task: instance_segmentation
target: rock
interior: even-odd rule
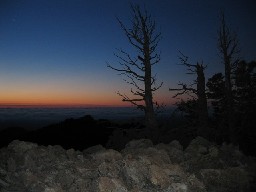
[[[134,188],[139,188],[141,191],[145,186],[146,188],[147,183],[144,181],[146,181],[149,174],[149,172],[146,166],[141,162],[137,161],[134,159],[127,159],[122,162],[124,163],[123,168],[121,174],[124,179],[125,183],[126,183],[129,190],[131,190]]]
[[[16,163],[14,159],[13,158],[9,158],[7,161],[7,171],[10,172],[15,172],[16,170]]]
[[[175,141],[168,144],[159,144],[154,146],[151,141],[145,139],[132,141],[128,143],[126,148],[120,152],[112,149],[106,149],[99,145],[83,150],[83,152],[72,149],[65,150],[60,146],[39,146],[36,144],[16,140],[9,144],[8,147],[0,149],[0,192],[12,191],[61,192],[79,192],[83,191],[102,192],[108,191],[119,192],[195,192],[218,191],[254,191],[255,187],[254,183],[256,166],[255,159],[246,157],[236,148],[229,146],[224,146],[220,147],[209,142],[201,138],[195,138],[184,152],[179,142]],[[233,156],[229,155],[234,152]]]
[[[83,149],[83,153],[84,155],[91,154],[98,152],[105,151],[106,149],[101,145],[96,145],[91,147],[90,147],[84,150]]]
[[[108,150],[96,152],[96,153],[91,154],[92,158],[96,161],[105,162],[114,162],[118,160],[122,159],[122,154],[117,151],[116,151],[112,149],[108,149]]]
[[[165,171],[163,171],[162,167],[158,166],[154,164],[155,165],[150,165],[149,168],[150,181],[153,185],[160,186],[160,188],[167,188],[170,184],[171,183],[168,176]]]
[[[141,139],[139,140],[133,140],[127,143],[125,147],[125,149],[133,149],[144,148],[153,147],[153,144],[151,140],[147,139]]]
[[[39,147],[38,146],[38,145],[34,143],[27,142],[15,140],[13,141],[8,145],[8,149],[11,150],[12,150],[16,153],[24,153],[29,150],[35,148]]]
[[[174,148],[178,150],[179,150],[183,151],[183,147],[180,143],[179,141],[175,140],[171,141],[168,145],[169,147]]]
[[[211,146],[209,149],[209,155],[214,158],[219,156],[220,151],[219,150],[216,146]]]
[[[220,158],[219,153],[220,155],[219,149],[212,143],[201,137],[197,137],[196,139],[192,140],[188,147],[185,149],[184,153],[184,157],[185,159],[183,163],[184,168],[188,171],[192,173],[192,172],[198,176],[200,170],[203,169],[209,169],[224,168],[223,163]]]
[[[187,184],[186,186],[184,183],[172,183],[171,185],[174,191],[177,192],[187,192],[188,190]]]
[[[103,177],[118,178],[121,170],[121,164],[120,162],[112,163],[106,162],[102,162],[98,167],[98,174]]]
[[[172,163],[180,163],[184,161],[184,157],[183,146],[177,141],[175,140],[173,141],[167,145],[165,144],[159,143],[161,144],[156,145],[156,149],[162,150],[161,149],[166,151],[169,156],[170,159]]]
[[[99,192],[110,192],[108,191],[115,192],[128,192],[128,191],[123,182],[118,179],[113,179],[112,177],[112,179],[108,177],[100,177],[98,183],[99,181]]]
[[[223,143],[221,147],[220,148],[220,158],[225,162],[225,166],[232,166],[236,167],[237,166],[241,166],[245,164],[246,164],[246,158],[240,150],[239,152],[239,148],[231,144],[229,144]]]
[[[192,157],[190,156],[200,156],[206,154],[210,153],[208,152],[209,148],[212,144],[208,141],[205,139],[201,137],[196,137],[198,138],[193,139],[189,145],[185,150],[186,155],[184,156],[188,159]]]
[[[209,191],[231,191],[229,192],[238,191],[250,191],[249,186],[249,180],[245,170],[242,169],[238,167],[231,167],[233,168],[223,169],[205,169],[200,171],[202,178],[203,182],[206,184],[208,192]]]

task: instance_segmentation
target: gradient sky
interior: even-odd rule
[[[225,11],[227,22],[231,28],[237,32],[240,43],[241,52],[240,57],[248,61],[256,60],[256,14],[255,10],[256,4],[254,0],[217,0],[213,1],[197,0],[139,0],[135,1],[129,0],[95,0],[91,1],[83,0],[0,0],[0,104],[31,104],[78,105],[82,104],[103,105],[123,105],[121,99],[115,92],[129,92],[130,88],[116,72],[107,68],[106,61],[118,67],[118,60],[113,54],[117,47],[132,52],[132,48],[129,44],[115,17],[119,17],[129,27],[131,17],[129,3],[137,3],[146,7],[155,20],[163,38],[159,45],[162,61],[153,70],[158,76],[158,80],[164,82],[164,86],[156,93],[156,97],[167,104],[173,103],[172,94],[168,91],[168,87],[174,87],[180,81],[186,82],[193,77],[185,75],[185,68],[179,65],[179,50],[190,58],[191,63],[203,60],[208,66],[206,73],[207,78],[223,69],[217,48],[217,31],[219,24],[219,14],[221,10]]]

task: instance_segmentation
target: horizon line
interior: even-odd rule
[[[133,105],[125,105],[109,104],[1,104],[0,102],[0,108],[37,108],[35,107],[44,108],[80,108],[87,107],[85,108],[102,107],[137,107]],[[165,107],[171,107],[175,105],[173,105],[169,105]]]
[[[20,107],[29,108],[37,107],[46,108],[63,108],[70,107],[74,108],[87,107],[131,107],[133,106],[123,105],[119,105],[101,104],[0,104],[0,108],[16,108]]]

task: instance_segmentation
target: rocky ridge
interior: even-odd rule
[[[254,185],[255,181],[256,166],[255,159],[245,156],[234,146],[223,144],[222,146],[218,146],[200,137],[196,137],[185,150],[178,141],[173,141],[168,144],[162,144],[153,145],[151,141],[146,139],[136,140],[130,141],[123,150],[119,151],[104,148],[100,145],[93,146],[82,151],[76,151],[73,149],[65,150],[60,146],[39,146],[38,144],[16,140],[10,143],[7,147],[0,149],[0,192],[7,192],[11,191],[28,192],[80,192],[84,191],[93,192],[173,192],[214,192],[219,191],[226,192],[255,191],[256,189]]]

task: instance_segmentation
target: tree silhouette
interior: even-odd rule
[[[256,129],[255,131],[256,120],[255,116],[256,112],[256,62],[254,61],[250,62],[240,61],[237,66],[235,73],[235,97],[236,103],[235,101],[236,121],[236,133],[238,136],[238,142],[240,146],[243,145],[247,152],[251,152],[256,151],[256,147],[255,143],[256,139]]]
[[[226,24],[224,13],[221,13],[221,22],[218,33],[218,49],[220,53],[222,61],[224,65],[225,69],[225,88],[226,110],[226,118],[227,120],[230,139],[232,142],[234,139],[233,129],[234,123],[234,100],[232,92],[233,85],[232,82],[232,75],[235,68],[239,60],[237,56],[237,55],[240,51],[238,47],[238,42],[236,34],[232,33],[230,29]]]
[[[247,111],[248,107],[251,107],[256,105],[256,70],[255,72],[256,66],[256,62],[254,61],[248,63],[244,61],[240,61],[237,66],[236,70],[235,71],[235,97],[238,105],[238,112],[243,112]],[[243,106],[244,109],[243,109],[239,106]]]
[[[216,73],[210,78],[209,78],[207,83],[206,84],[207,88],[208,88],[207,92],[207,96],[213,108],[213,117],[214,117],[216,121],[220,122],[224,112],[225,108],[225,84],[224,77],[222,73]]]
[[[235,89],[236,109],[237,113],[245,120],[241,121],[239,122],[241,123],[248,123],[255,119],[254,117],[256,110],[256,62],[254,61],[248,63],[244,61],[240,61],[237,66],[237,67],[235,71]]]
[[[186,105],[183,100],[182,102],[178,104],[180,109],[182,109],[186,112],[185,107],[188,107],[187,111],[190,111],[191,115],[193,113],[197,114],[197,122],[198,127],[197,134],[203,136],[207,137],[208,136],[208,132],[207,128],[208,124],[208,116],[207,101],[205,89],[205,80],[204,71],[206,67],[202,64],[196,63],[198,64],[192,64],[188,63],[188,57],[183,55],[181,52],[181,58],[180,56],[181,64],[187,67],[187,74],[196,74],[196,79],[192,84],[188,86],[187,84],[181,83],[177,84],[181,86],[181,88],[172,88],[168,90],[173,91],[177,91],[177,93],[173,96],[174,98],[180,95],[187,94],[192,97],[192,101],[191,99],[187,101],[187,105]],[[193,86],[196,85],[196,88]]]
[[[155,21],[153,21],[150,14],[146,10],[142,12],[139,6],[131,5],[132,15],[132,23],[130,28],[127,28],[120,19],[116,18],[129,41],[129,42],[135,49],[137,51],[137,55],[133,57],[128,53],[123,50],[119,50],[119,53],[114,55],[119,59],[120,68],[113,67],[112,65],[108,64],[108,67],[118,72],[125,77],[124,81],[133,86],[131,89],[132,98],[126,94],[118,92],[124,102],[129,102],[145,112],[145,123],[151,137],[156,140],[158,136],[158,128],[154,110],[154,106],[158,103],[153,101],[153,92],[157,91],[161,87],[163,83],[156,85],[156,76],[152,76],[152,66],[159,63],[160,59],[160,55],[157,51],[158,44],[161,38],[161,33],[156,32],[156,26]]]
[[[212,119],[211,123],[213,124],[215,131],[215,135],[218,142],[222,142],[224,140],[229,140],[228,136],[229,134],[227,129],[223,129],[223,126],[227,127],[227,123],[225,113],[226,115],[226,109],[225,88],[225,84],[224,77],[222,73],[216,73],[210,78],[208,80],[206,84],[207,88],[207,97],[210,102],[212,110],[211,121]]]
[[[254,61],[248,63],[244,61],[239,61],[232,75],[233,85],[232,94],[234,102],[233,109],[233,114],[234,116],[232,126],[233,136],[232,134],[234,140],[230,140],[230,134],[228,129],[223,129],[223,127],[228,127],[227,114],[227,102],[225,88],[225,80],[224,76],[220,73],[215,74],[210,78],[206,84],[208,88],[207,97],[211,102],[213,110],[213,121],[215,125],[216,135],[218,142],[229,141],[235,142],[237,144],[247,153],[252,153],[255,149],[256,132],[255,130],[256,118],[255,120],[256,106],[256,62]]]

